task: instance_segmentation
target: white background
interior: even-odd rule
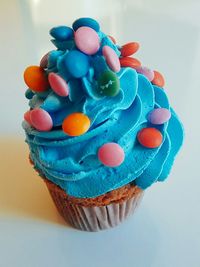
[[[173,1],[147,0],[112,0],[84,0],[80,1],[30,0],[0,0],[0,106],[0,267],[41,267],[45,266],[52,267],[103,267],[128,267],[132,266],[141,267],[200,267],[200,261],[200,189],[199,161],[200,138],[199,113],[200,88],[200,1],[180,0]],[[140,207],[133,217],[120,226],[111,230],[95,233],[80,232],[67,226],[59,216],[42,181],[36,175],[27,162],[28,149],[23,141],[24,135],[20,125],[22,120],[23,114],[28,108],[24,94],[26,86],[23,82],[22,75],[26,65],[37,65],[42,55],[53,48],[49,40],[48,30],[55,25],[70,25],[76,18],[83,16],[91,16],[99,20],[105,32],[112,35],[117,39],[120,45],[130,41],[137,41],[141,42],[141,48],[137,56],[145,65],[162,72],[166,79],[166,89],[172,105],[179,115],[185,126],[186,138],[184,146],[176,161],[172,172],[167,182],[154,185],[147,191]]]

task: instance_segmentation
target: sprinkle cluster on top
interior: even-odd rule
[[[59,51],[66,51],[62,66],[73,78],[80,79],[87,75],[92,64],[92,60],[96,56],[103,56],[107,64],[106,68],[97,78],[97,83],[96,92],[99,96],[114,97],[120,92],[120,82],[117,74],[121,68],[129,67],[134,69],[139,73],[145,75],[151,83],[160,87],[164,87],[164,78],[158,71],[152,70],[142,65],[138,59],[130,57],[138,51],[140,45],[136,42],[131,42],[121,46],[117,45],[115,39],[111,36],[106,36],[111,45],[109,45],[105,42],[105,38],[100,39],[100,27],[98,22],[91,18],[80,18],[73,23],[72,28],[65,26],[61,26],[55,27],[50,30],[50,35],[54,38],[52,41]],[[40,62],[40,66],[29,66],[24,73],[24,78],[25,82],[29,88],[27,90],[25,94],[27,99],[32,99],[34,95],[52,91],[57,95],[63,99],[68,97],[70,88],[65,77],[55,71],[51,71],[50,64],[50,58],[51,52],[43,56]],[[85,114],[79,112],[75,112],[67,116],[63,121],[62,128],[65,133],[70,136],[78,136],[84,134],[89,130],[91,122],[89,117]],[[24,115],[25,121],[38,131],[49,131],[53,129],[53,121],[50,114],[40,106],[27,111]],[[119,166],[123,162],[125,157],[123,148],[117,144],[111,142],[103,145],[98,152],[98,159],[105,165],[111,167]],[[140,144],[147,148],[156,148],[162,144],[162,135],[160,131],[155,128],[143,128],[138,134],[137,137]],[[171,114],[169,110],[164,108],[156,108],[148,115],[148,119],[151,124],[159,125],[167,122],[170,118]]]

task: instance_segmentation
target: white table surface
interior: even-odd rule
[[[0,110],[0,240],[0,267],[55,267],[100,267],[104,266],[117,267],[200,267],[200,177],[199,173],[200,125],[199,121],[200,77],[199,69],[200,63],[200,1],[160,1],[156,0],[116,1],[61,1],[34,0],[30,1],[22,0],[0,0],[0,25],[1,29],[0,46],[0,66],[1,80],[0,97],[1,101]],[[178,157],[168,180],[164,183],[156,184],[146,191],[144,199],[136,213],[123,224],[113,229],[96,233],[90,233],[78,231],[67,226],[58,214],[42,181],[31,168],[27,161],[28,149],[24,142],[23,132],[20,126],[23,114],[27,107],[27,103],[23,95],[25,86],[22,79],[23,68],[28,65],[37,64],[43,53],[54,47],[49,43],[48,29],[55,25],[68,24],[78,16],[96,16],[102,23],[103,28],[123,44],[131,40],[141,42],[141,49],[137,56],[142,60],[143,64],[159,70],[164,73],[167,81],[166,88],[173,106],[182,119],[186,132],[186,138],[184,146]]]

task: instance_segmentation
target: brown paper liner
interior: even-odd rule
[[[143,191],[134,185],[127,185],[120,188],[107,193],[101,196],[94,198],[77,198],[69,196],[58,186],[46,179],[44,179],[45,182],[53,200],[59,212],[67,222],[71,224],[75,228],[86,231],[97,231],[110,228],[116,226],[133,213],[141,200],[143,195]]]

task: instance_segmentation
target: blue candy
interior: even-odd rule
[[[34,93],[29,89],[27,89],[25,93],[25,97],[30,100],[30,98],[31,100],[34,95]]]
[[[57,63],[58,57],[62,55],[63,55],[64,52],[62,52],[64,51],[54,50],[49,53],[48,62],[48,68],[50,68],[55,67],[55,66]]]
[[[75,32],[79,27],[85,26],[89,27],[93,29],[97,32],[100,30],[100,26],[98,22],[95,20],[91,18],[82,18],[78,19],[74,22],[72,26]]]
[[[64,26],[57,26],[59,27],[55,27],[50,30],[50,35],[54,38],[60,41],[65,41],[69,39],[73,36],[73,31],[70,27]]]
[[[82,77],[86,75],[89,69],[89,58],[83,53],[76,50],[71,50],[73,51],[68,52],[64,59],[64,64],[68,71],[73,77],[78,78]]]
[[[57,95],[53,92],[51,92],[48,96],[43,103],[41,107],[42,108],[45,110],[50,112],[59,110],[60,109],[61,109],[66,106],[66,99],[65,97],[61,97]]]

